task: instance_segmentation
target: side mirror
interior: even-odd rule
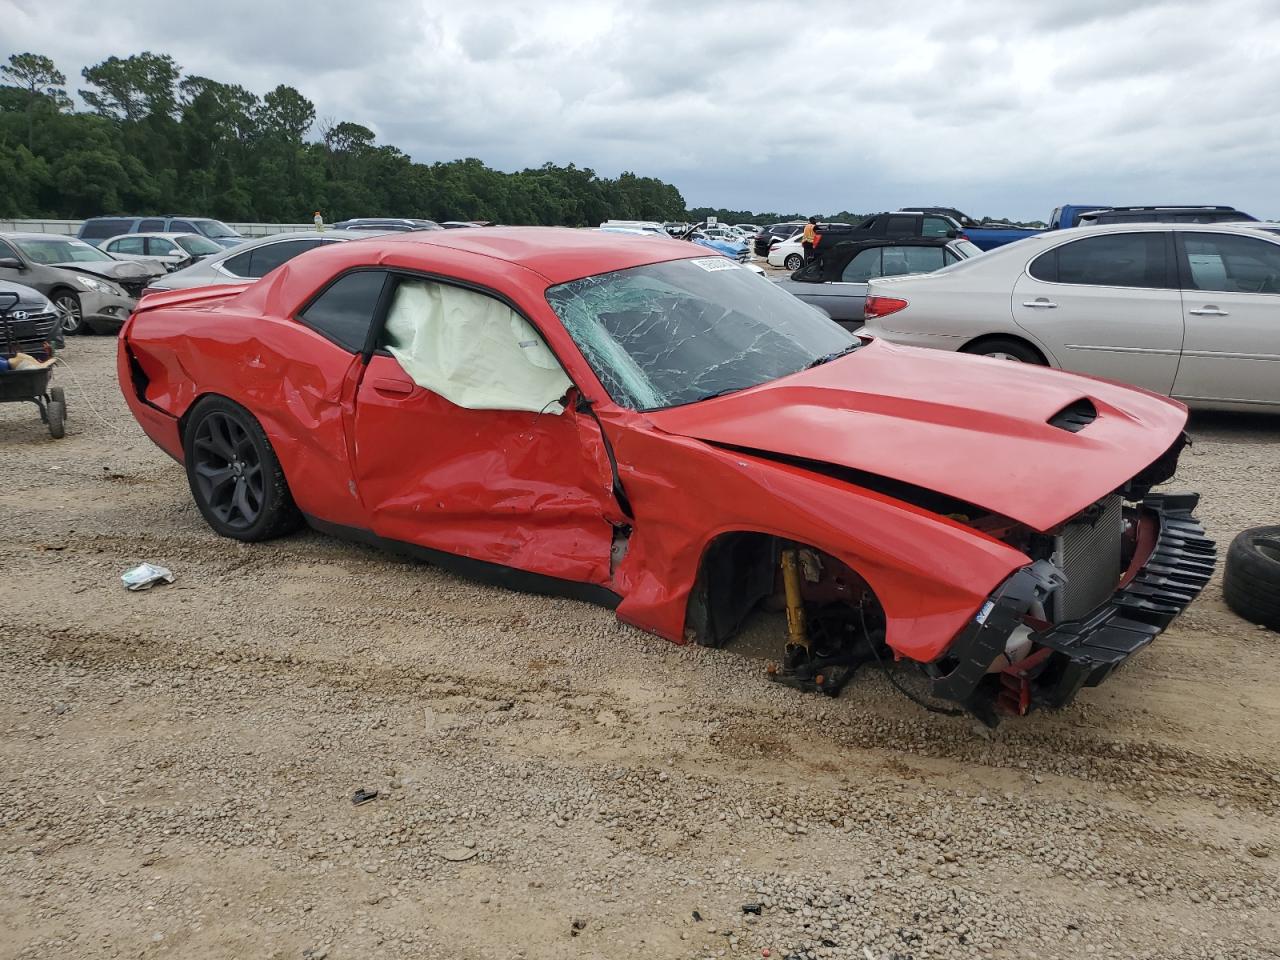
[[[960,236],[959,232],[953,229],[949,229],[946,234],[947,238],[954,239]]]
[[[25,266],[19,259],[12,257],[0,258],[0,268],[20,270],[26,270]]]

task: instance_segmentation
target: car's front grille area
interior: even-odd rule
[[[18,344],[37,344],[52,339],[58,327],[58,315],[54,312],[28,312],[25,319],[17,320],[10,318],[0,320],[0,348],[4,347],[9,335]]]
[[[1097,410],[1093,403],[1086,398],[1081,398],[1061,410],[1047,421],[1051,425],[1070,432],[1075,433],[1082,430],[1097,418]]]
[[[1052,620],[1059,623],[1082,617],[1106,601],[1118,588],[1121,575],[1123,521],[1123,502],[1120,495],[1116,494],[1106,498],[1066,525],[1061,534],[1054,538],[1054,559],[1067,578],[1067,582],[1056,591],[1052,600]]]
[[[147,279],[141,279],[119,280],[113,281],[123,288],[130,298],[137,299],[141,296],[142,291],[147,285]]]

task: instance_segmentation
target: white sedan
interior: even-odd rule
[[[1137,385],[1202,408],[1280,411],[1280,236],[1247,226],[1152,223],[1088,227],[1042,233],[926,275],[870,280],[863,333],[900,343],[1052,366]]]
[[[145,261],[158,261],[171,270],[177,269],[209,256],[222,254],[226,248],[200,235],[192,233],[171,233],[150,232],[119,235],[104,241],[97,246],[118,259]]]
[[[772,244],[768,254],[768,262],[771,266],[782,267],[793,272],[801,267],[804,262],[804,253],[802,245],[803,231],[798,231],[788,239]]]

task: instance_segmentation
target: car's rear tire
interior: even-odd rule
[[[1226,556],[1223,583],[1223,594],[1228,607],[1247,620],[1280,632],[1280,526],[1264,526],[1244,530],[1232,541]]]
[[[188,417],[184,433],[184,456],[191,493],[204,519],[219,535],[249,542],[269,540],[297,529],[303,521],[292,497],[282,467],[262,427],[250,412],[224,397],[207,397],[199,402]]]
[[[62,312],[61,334],[72,335],[83,333],[85,329],[81,301],[79,295],[73,291],[68,289],[55,290],[51,297],[54,306]]]
[[[799,254],[792,254],[785,257],[784,264],[785,269],[793,272],[799,269],[803,264],[803,257]]]
[[[962,348],[962,352],[999,359],[1038,365],[1045,365],[1045,361],[1038,351],[1024,341],[1011,338],[997,338],[993,337],[972,343]]]

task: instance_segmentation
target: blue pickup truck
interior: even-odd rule
[[[932,213],[950,216],[958,222],[963,230],[963,235],[984,252],[1044,231],[1040,229],[1017,226],[1006,222],[987,220],[979,221],[954,208],[930,207],[910,207],[903,209],[915,212]],[[1054,210],[1048,230],[1078,226],[1083,214],[1108,208],[1104,205],[1094,204],[1062,205]]]
[[[1201,222],[1246,221],[1257,219],[1230,206],[1114,206],[1098,204],[1067,204],[1056,208],[1051,215],[1047,230],[1067,229],[1089,223],[1138,222]],[[1008,244],[1045,231],[992,220],[978,221],[954,208],[928,207],[910,207],[905,211],[938,214],[951,217],[960,224],[965,238],[984,251]]]

